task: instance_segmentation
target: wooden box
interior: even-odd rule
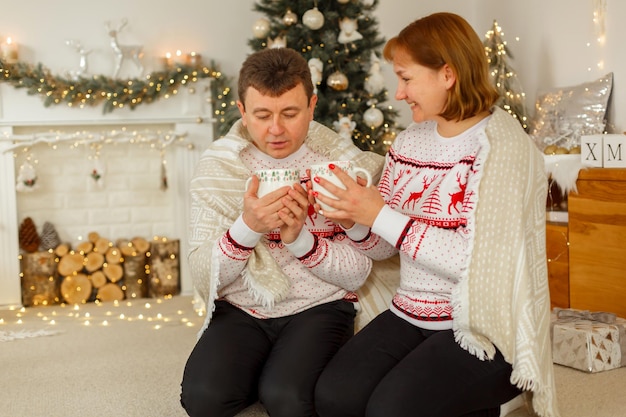
[[[549,288],[550,294],[551,308],[557,307],[564,308],[568,308],[570,303],[569,296],[569,257],[568,234],[568,227],[567,223],[546,222],[546,245]]]
[[[612,312],[622,317],[626,317],[626,169],[616,168],[592,168],[580,171],[577,183],[577,193],[571,192],[568,199],[569,223],[569,261],[570,307],[583,310]]]

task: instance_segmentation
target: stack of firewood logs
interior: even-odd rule
[[[178,255],[179,251],[179,241],[162,238],[156,238],[151,242],[139,237],[128,240],[120,239],[114,242],[101,236],[96,231],[88,234],[88,240],[81,242],[73,250],[68,243],[60,243],[56,248],[38,252],[24,253],[21,256],[22,301],[25,306],[61,303],[78,304],[97,300],[105,302],[125,299],[174,295],[180,292]]]

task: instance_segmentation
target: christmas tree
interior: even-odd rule
[[[520,122],[524,130],[528,131],[529,127],[528,113],[525,104],[525,93],[522,91],[521,84],[515,72],[508,62],[508,57],[513,58],[507,44],[503,39],[504,34],[498,23],[494,20],[492,29],[487,32],[484,42],[485,51],[488,59],[490,71],[494,85],[500,94],[500,100],[495,104],[507,111]]]
[[[315,115],[317,121],[351,139],[362,149],[384,154],[395,137],[398,128],[395,122],[399,112],[385,103],[388,99],[381,70],[381,49],[385,41],[378,32],[378,21],[371,15],[379,0],[258,0],[253,9],[265,15],[253,24],[253,37],[248,44],[256,51],[270,47],[289,47],[300,52],[309,63],[318,99]]]

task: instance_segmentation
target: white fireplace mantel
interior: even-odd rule
[[[76,109],[60,105],[46,108],[39,97],[27,95],[25,91],[5,85],[0,85],[0,137],[10,137],[25,126],[43,130],[73,132],[79,127],[104,129],[121,126],[145,131],[152,126],[167,127],[175,132],[185,135],[185,142],[191,146],[173,151],[177,169],[168,185],[174,200],[176,229],[180,237],[181,287],[182,294],[192,294],[193,290],[186,263],[187,243],[187,232],[189,213],[189,198],[187,187],[198,159],[207,142],[213,140],[214,120],[212,115],[210,79],[203,79],[168,98],[139,106],[135,110],[119,109],[104,115],[101,107]],[[17,208],[15,159],[11,149],[15,147],[13,141],[0,141],[0,306],[21,305],[21,292],[18,235],[19,226]]]

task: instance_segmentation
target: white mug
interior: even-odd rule
[[[296,183],[300,183],[300,174],[298,169],[268,169],[264,170],[258,170],[253,173],[259,178],[259,186],[257,192],[257,197],[260,198],[269,193],[285,186],[289,186],[291,187]],[[246,179],[245,190],[247,190],[250,184],[252,177]]]
[[[329,168],[329,164],[333,164],[348,174],[352,179],[356,181],[357,176],[363,176],[367,181],[367,187],[371,186],[372,180],[370,173],[364,169],[356,166],[352,161],[331,161],[321,164],[312,165],[310,169],[311,178],[319,177],[323,178],[337,186],[344,189],[346,188],[342,183],[332,172]],[[335,196],[316,182],[312,180],[312,186],[313,190],[324,195],[333,198],[337,198]],[[317,202],[324,211],[331,211],[335,210],[317,199]]]

